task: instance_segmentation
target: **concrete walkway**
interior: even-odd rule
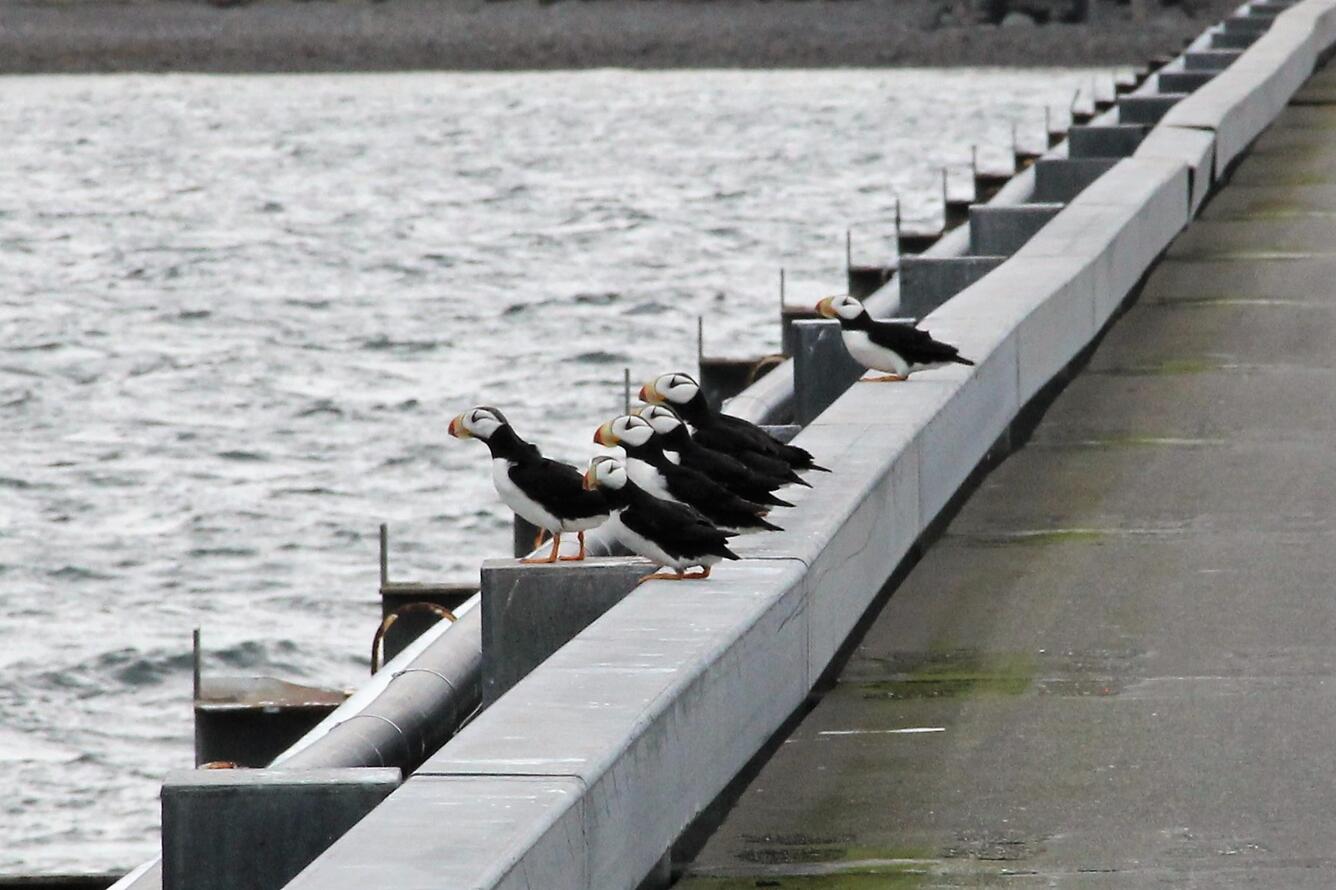
[[[749,786],[678,886],[691,890],[746,888],[1043,887],[1336,888],[1336,73],[1335,69],[1319,73],[1264,136],[1196,223],[1177,240],[1133,308],[1116,324],[1087,367],[1052,406],[1028,445],[991,474],[883,610],[838,680]]]

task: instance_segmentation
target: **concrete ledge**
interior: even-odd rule
[[[1158,126],[1136,151],[1135,158],[1177,161],[1188,165],[1191,179],[1190,214],[1195,217],[1213,186],[1215,143],[1214,135],[1209,131],[1168,126]]]
[[[204,770],[171,773],[162,788],[163,887],[172,890],[228,890],[237,887],[274,890],[282,886],[389,795],[399,785],[400,771],[389,767],[318,770]]]
[[[1035,178],[1034,201],[1041,203],[1068,203],[1087,186],[1113,166],[1117,160],[1106,158],[1080,158],[1076,159],[1042,158],[1034,164]]]
[[[1118,102],[1118,118],[1120,124],[1133,124],[1152,125],[1159,122],[1174,105],[1185,98],[1184,94],[1147,94],[1124,95]]]
[[[979,205],[971,208],[970,227],[970,251],[973,255],[987,257],[1009,256],[1015,252],[1062,209],[1062,204],[1028,204],[1009,207],[994,207]]]
[[[1149,128],[1144,125],[1106,125],[1104,126],[1082,126],[1072,127],[1069,131],[1069,158],[1094,158],[1115,159],[1130,156],[1147,134]]]
[[[960,256],[948,257],[926,256],[902,257],[899,273],[900,303],[901,313],[908,317],[918,318],[926,315],[1001,264],[1005,256]]]
[[[1309,0],[1277,16],[1274,25],[1215,78],[1170,110],[1162,120],[1163,125],[1212,131],[1216,136],[1215,173],[1217,179],[1275,117],[1313,71],[1319,47],[1329,45],[1328,35],[1336,38],[1336,15],[1329,0]]]

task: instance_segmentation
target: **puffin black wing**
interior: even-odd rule
[[[874,321],[864,329],[867,337],[873,344],[895,352],[911,364],[955,363],[973,366],[974,362],[959,356],[957,347],[936,340],[926,331],[908,324],[882,321]]]
[[[721,413],[717,417],[720,424],[747,437],[753,444],[751,450],[777,457],[782,460],[795,470],[816,470],[829,473],[828,469],[815,464],[813,456],[803,448],[781,443],[759,426],[744,419]]]
[[[687,505],[645,496],[637,498],[630,507],[621,514],[621,522],[633,532],[654,542],[670,555],[680,558],[689,558],[713,555],[732,560],[740,558],[727,547],[727,539],[733,535],[716,527],[700,513]]]
[[[712,523],[729,528],[761,530],[783,530],[762,517],[767,508],[738,496],[703,473],[688,467],[669,464],[659,469],[663,477],[668,491],[673,497],[693,507]]]
[[[786,480],[758,472],[733,456],[692,443],[691,447],[680,450],[682,465],[702,472],[735,494],[754,503],[772,506],[793,507],[791,503],[777,497],[772,492],[783,485]]]
[[[578,519],[594,517],[608,512],[609,506],[603,493],[598,490],[584,490],[582,474],[575,467],[547,458],[516,463],[509,470],[510,479],[530,498],[555,516],[567,519]]]

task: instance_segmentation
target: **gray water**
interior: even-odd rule
[[[155,851],[158,786],[166,770],[191,765],[189,630],[204,626],[207,673],[266,674],[323,685],[352,686],[364,677],[376,613],[376,524],[391,523],[396,579],[470,578],[482,557],[507,554],[509,519],[492,492],[481,445],[446,438],[448,417],[478,401],[503,406],[521,432],[572,463],[587,460],[594,428],[620,405],[623,366],[637,379],[695,363],[695,316],[705,315],[707,352],[738,355],[776,351],[776,270],[787,267],[794,301],[842,290],[844,226],[862,257],[887,256],[895,193],[911,218],[936,215],[941,164],[965,165],[976,142],[987,165],[1009,159],[1013,120],[1027,143],[1041,142],[1044,104],[1065,107],[1090,71],[899,71],[331,75],[296,77],[112,76],[0,79],[0,765],[0,874],[127,868]]]

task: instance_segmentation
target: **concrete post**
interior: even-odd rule
[[[1225,19],[1222,24],[1226,33],[1236,33],[1261,34],[1268,30],[1274,22],[1274,15],[1249,15],[1238,15]]]
[[[486,560],[481,569],[482,666],[483,708],[490,705],[564,644],[626,596],[653,567],[643,560],[601,557],[577,562],[523,565],[509,560]]]
[[[512,542],[512,553],[515,558],[522,558],[534,551],[534,545],[538,532],[538,527],[516,513],[513,517]]]
[[[1135,124],[1154,125],[1179,101],[1186,96],[1176,93],[1149,95],[1141,94],[1124,96],[1119,101],[1118,117],[1121,124]]]
[[[900,272],[901,313],[907,317],[921,318],[1004,262],[1006,256],[965,256],[961,257],[906,257],[902,262]]]
[[[1073,159],[1088,158],[1117,158],[1130,157],[1144,138],[1148,128],[1142,125],[1093,125],[1072,128],[1069,132],[1069,157]]]
[[[393,768],[346,768],[314,770],[207,770],[172,772],[162,787],[163,890],[279,890],[399,786],[400,770]]]
[[[1210,38],[1210,48],[1215,49],[1225,49],[1242,50],[1251,46],[1261,36],[1260,32],[1237,32],[1221,31],[1212,34]]]
[[[970,255],[996,257],[1012,255],[1062,209],[1063,205],[1055,203],[1004,206],[976,205],[971,208],[970,227]]]
[[[1074,159],[1042,158],[1035,165],[1035,186],[1033,200],[1038,203],[1068,203],[1087,186],[1117,163],[1117,159],[1088,158]]]
[[[848,354],[843,344],[839,322],[832,320],[797,321],[794,326],[797,343],[794,355],[794,417],[798,425],[807,425],[838,398],[866,370]]]
[[[1220,71],[1226,68],[1241,56],[1241,50],[1210,49],[1187,52],[1183,55],[1184,66],[1187,71]]]
[[[1163,72],[1157,75],[1157,87],[1161,93],[1170,93],[1185,94],[1193,92],[1207,83],[1217,75],[1215,71],[1178,71],[1176,72]]]
[[[793,323],[800,320],[808,320],[821,318],[814,305],[806,305],[786,304],[781,307],[781,344],[782,354],[787,357],[793,355],[796,341],[793,331]]]

